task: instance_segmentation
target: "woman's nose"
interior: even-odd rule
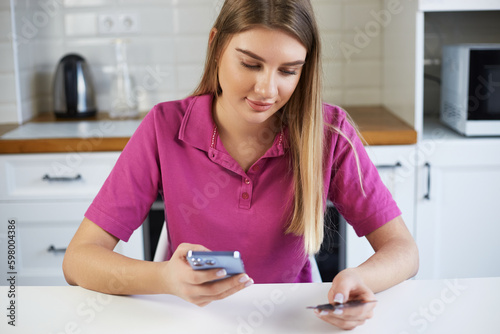
[[[274,73],[263,73],[259,75],[257,81],[255,85],[255,92],[260,95],[264,99],[270,99],[275,97],[278,93],[278,89],[276,79]]]

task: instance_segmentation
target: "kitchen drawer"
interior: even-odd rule
[[[79,223],[72,222],[64,223],[48,223],[40,224],[36,223],[32,224],[28,223],[24,224],[20,222],[18,230],[18,246],[20,251],[18,255],[19,259],[18,271],[20,276],[19,285],[38,285],[47,284],[49,279],[51,284],[59,285],[66,284],[63,274],[62,266],[65,250],[79,226]]]
[[[91,201],[81,201],[65,202],[59,201],[57,202],[22,202],[0,203],[0,246],[2,250],[7,248],[5,236],[9,219],[15,219],[16,223],[15,235],[16,249],[16,268],[19,285],[66,285],[62,269],[64,250],[68,245],[79,226]],[[128,243],[120,241],[114,250],[119,253],[140,260],[144,260],[143,232],[141,227],[131,237]],[[7,281],[1,281],[0,285],[5,285]],[[2,264],[7,263],[5,258]]]
[[[81,153],[47,154],[5,155],[0,155],[0,200],[22,200],[26,199],[35,200],[60,199],[70,200],[75,199],[90,199],[94,198],[110,172],[119,156],[119,151],[110,153]]]

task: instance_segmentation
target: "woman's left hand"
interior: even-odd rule
[[[375,295],[363,281],[362,277],[358,273],[355,268],[350,268],[340,272],[335,276],[328,294],[328,299],[329,303],[342,303],[353,300],[375,301]],[[365,321],[373,316],[373,310],[377,303],[368,303],[363,305],[350,308],[340,309],[333,311],[321,311],[315,310],[316,315],[321,319],[342,329],[349,330],[353,329],[358,326],[364,324]]]

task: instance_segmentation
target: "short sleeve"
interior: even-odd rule
[[[326,135],[327,141],[325,150],[327,155],[327,179],[331,178],[328,187],[328,199],[332,202],[339,212],[354,229],[358,236],[363,236],[370,233],[401,214],[401,212],[389,191],[382,181],[376,168],[370,159],[361,140],[358,136],[356,131],[349,121],[347,121],[345,111],[337,107],[327,105],[325,109],[326,121],[342,131],[344,137],[328,127]],[[356,153],[358,157],[360,173],[358,173],[358,164],[356,160]],[[345,136],[352,142],[351,146]],[[359,175],[361,172],[361,182]]]
[[[156,200],[161,182],[160,170],[158,162],[158,149],[155,125],[155,107],[145,117],[123,150],[110,174],[85,214],[87,218],[111,234],[127,242],[131,235],[145,220],[152,204]]]

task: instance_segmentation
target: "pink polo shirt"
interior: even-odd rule
[[[212,96],[207,95],[157,104],[144,119],[126,146],[109,176],[85,215],[89,219],[119,239],[127,241],[132,233],[143,223],[158,193],[163,195],[169,239],[168,259],[179,244],[185,242],[203,245],[212,250],[239,250],[247,272],[256,283],[311,282],[311,272],[308,257],[303,253],[303,238],[284,233],[293,204],[293,174],[290,169],[287,132],[277,135],[271,148],[246,172],[239,165],[227,152],[214,130],[214,124],[211,114]],[[339,127],[354,141],[360,158],[366,197],[360,191],[356,165],[352,151],[346,140],[331,132],[327,132],[325,150],[326,158],[325,193],[360,236],[367,234],[401,214],[391,195],[381,181],[354,130],[345,120],[345,113],[340,108],[325,104],[325,119]]]

